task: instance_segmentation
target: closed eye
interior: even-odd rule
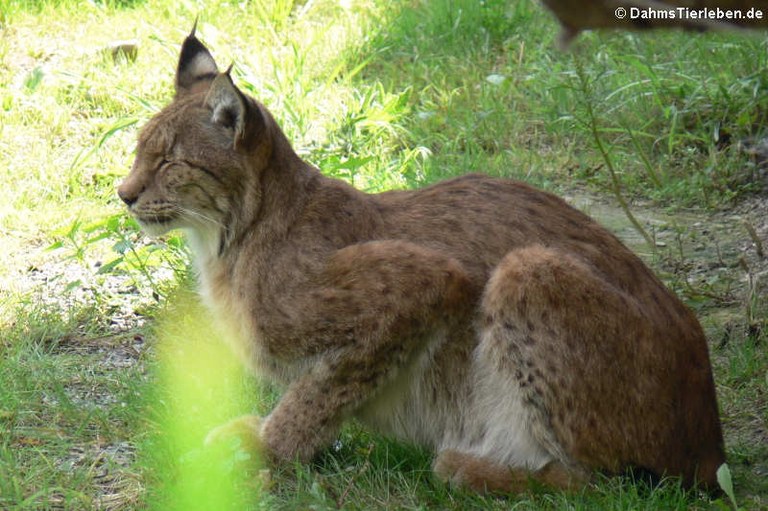
[[[222,178],[208,168],[202,165],[196,164],[189,160],[183,160],[185,164],[207,175],[220,184],[224,184]]]

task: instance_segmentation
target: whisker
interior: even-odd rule
[[[193,221],[197,221],[208,227],[214,227],[220,230],[224,229],[225,227],[223,223],[217,219],[204,214],[198,211],[177,205],[175,207],[178,213]]]

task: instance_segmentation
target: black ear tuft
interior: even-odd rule
[[[212,56],[208,50],[197,38],[195,34],[197,25],[196,20],[194,27],[182,44],[176,75],[176,97],[187,94],[206,90],[218,74],[218,69]]]

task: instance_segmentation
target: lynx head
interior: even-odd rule
[[[218,244],[220,250],[240,223],[251,221],[260,205],[259,176],[268,164],[273,150],[274,131],[279,131],[267,110],[259,103],[243,94],[233,83],[229,70],[220,73],[209,51],[196,37],[194,28],[182,45],[175,80],[176,93],[173,101],[150,120],[140,133],[134,162],[130,173],[118,188],[118,194],[145,231],[151,235],[158,235],[178,227]]]

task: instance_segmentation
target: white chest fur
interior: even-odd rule
[[[211,311],[215,325],[222,338],[241,360],[246,367],[257,375],[280,385],[287,385],[310,367],[315,360],[306,359],[291,361],[279,361],[267,352],[259,329],[257,313],[250,305],[254,297],[249,294],[248,282],[235,282],[228,268],[218,255],[218,237],[208,236],[198,231],[189,232],[189,241],[194,255],[195,267],[198,274],[200,296],[205,306]]]

